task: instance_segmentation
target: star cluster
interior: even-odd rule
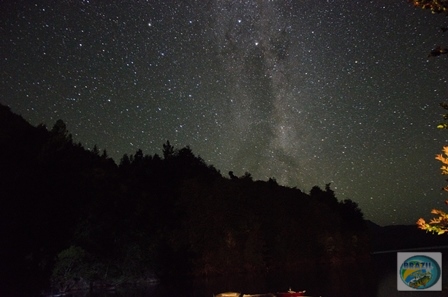
[[[1,101],[34,125],[44,123],[49,127],[62,118],[75,139],[91,149],[96,143],[118,162],[124,153],[133,154],[139,147],[147,154],[161,153],[162,144],[168,140],[178,148],[189,145],[195,153],[224,173],[232,170],[237,176],[249,172],[256,179],[274,178],[281,184],[308,191],[312,186],[330,183],[339,199],[351,199],[358,203],[366,218],[381,224],[411,224],[435,207],[440,207],[444,199],[440,190],[444,184],[435,156],[447,142],[446,132],[435,129],[443,111],[438,105],[448,94],[446,57],[427,59],[431,48],[448,41],[438,28],[446,24],[446,18],[413,8],[405,1],[339,1],[325,0],[282,1],[264,0],[260,1],[176,0],[124,1],[67,0],[63,1],[4,1],[1,5]]]

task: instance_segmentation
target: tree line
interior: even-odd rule
[[[96,145],[91,151],[74,142],[63,121],[59,119],[50,130],[42,124],[35,128],[5,106],[0,105],[0,186],[1,192],[0,225],[2,237],[0,252],[0,279],[6,283],[2,288],[6,294],[26,294],[25,290],[52,286],[61,291],[68,290],[77,284],[119,284],[177,277],[194,277],[285,272],[300,270],[305,265],[323,264],[335,265],[369,260],[370,243],[363,214],[356,203],[351,200],[338,201],[329,183],[323,188],[316,186],[308,193],[278,184],[274,178],[264,181],[254,180],[249,172],[239,178],[231,172],[226,176],[194,153],[190,147],[176,148],[168,141],[162,145],[162,154],[147,155],[140,149],[133,154],[125,154],[117,165],[105,151],[100,152]]]

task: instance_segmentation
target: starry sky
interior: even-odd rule
[[[1,61],[0,101],[35,126],[44,122],[50,129],[58,119],[63,119],[75,141],[90,149],[96,144],[118,163],[124,154],[134,154],[139,148],[146,154],[161,154],[162,144],[169,140],[177,149],[189,145],[194,152],[226,175],[229,170],[240,176],[249,171],[255,180],[276,179],[279,184],[298,188],[306,192],[316,185],[323,187],[329,182],[338,199],[351,199],[358,203],[366,218],[380,224],[414,224],[419,217],[431,218],[430,211],[433,207],[444,208],[445,194],[441,190],[445,182],[435,157],[447,143],[448,133],[435,128],[442,120],[443,109],[438,104],[448,98],[448,60],[446,56],[428,59],[428,54],[436,45],[448,45],[448,37],[439,28],[447,25],[447,17],[414,8],[404,0],[283,0],[158,0],[140,1],[66,0],[54,1],[0,1]]]

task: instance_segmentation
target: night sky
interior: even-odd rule
[[[152,0],[146,1],[61,0],[53,1],[0,1],[1,61],[1,102],[35,126],[43,122],[50,129],[58,119],[63,119],[74,139],[90,149],[96,144],[118,163],[124,154],[134,154],[139,148],[146,154],[161,154],[162,144],[169,140],[177,149],[189,145],[194,152],[226,176],[229,170],[239,177],[249,171],[255,180],[276,179],[279,184],[295,187],[307,192],[315,185],[323,187],[330,182],[338,199],[351,199],[359,204],[366,218],[380,224],[414,224],[420,216],[431,218],[430,210],[435,207],[444,209],[445,194],[440,190],[445,184],[435,157],[447,143],[448,131],[436,129],[444,111],[438,104],[448,98],[448,55],[428,59],[428,54],[436,45],[448,45],[448,32],[442,34],[440,27],[447,25],[447,17],[412,7],[406,0],[293,0],[286,1],[262,0]]]

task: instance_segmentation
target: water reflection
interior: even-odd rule
[[[286,291],[290,288],[297,291],[306,290],[308,294],[312,296],[353,297],[375,297],[375,282],[372,281],[371,270],[366,267],[361,267],[351,265],[330,268],[322,266],[320,267],[304,267],[303,271],[291,274],[272,274],[261,276],[243,277],[245,276],[232,276],[209,279],[193,280],[173,281],[152,286],[140,287],[130,287],[111,292],[100,292],[85,294],[82,297],[108,297],[112,296],[117,297],[125,296],[134,297],[170,297],[182,295],[184,297],[210,297],[221,292],[232,291],[236,291],[248,294],[270,293],[275,293],[279,291]],[[80,297],[82,296],[78,295],[72,297]]]
[[[375,255],[371,264],[358,264],[334,266],[305,267],[299,272],[291,274],[272,274],[252,277],[232,276],[209,279],[183,280],[175,280],[157,285],[142,287],[131,286],[112,292],[106,292],[86,293],[72,297],[125,297],[172,297],[181,295],[183,297],[211,297],[215,294],[228,291],[236,291],[248,294],[252,294],[285,291],[290,287],[295,291],[306,290],[310,296],[353,297],[405,297],[420,296],[431,297],[448,296],[448,292],[397,292],[396,253]],[[443,258],[442,269],[442,284],[447,288],[448,282],[448,256]]]

